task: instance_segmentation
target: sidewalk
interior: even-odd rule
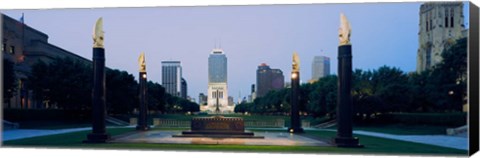
[[[468,150],[468,138],[466,137],[455,136],[439,135],[398,135],[381,133],[365,131],[358,130],[354,130],[353,133],[356,134],[377,137],[391,139],[405,141],[418,143],[432,145],[445,147],[464,150]],[[327,129],[309,129],[307,130],[328,131],[335,131],[337,130]]]
[[[4,141],[20,139],[27,138],[42,136],[58,134],[74,132],[80,131],[89,130],[92,128],[90,127],[87,127],[83,128],[76,128],[66,129],[50,130],[46,130],[26,129],[20,129],[6,130],[2,131],[2,140]]]
[[[441,135],[397,135],[381,133],[364,131],[358,130],[354,130],[353,133],[356,134],[377,137],[404,141],[420,143],[451,148],[464,150],[468,150],[468,138],[466,137],[453,136]],[[19,129],[13,130],[7,130],[2,132],[2,140],[5,141],[26,138],[41,136],[57,134],[67,133],[79,131],[90,130],[90,126],[85,128],[74,128],[70,129],[50,130]],[[256,129],[271,130],[286,131],[286,128],[254,128]],[[332,129],[325,129],[307,128],[304,130],[329,131],[337,131]],[[108,127],[111,128],[117,128],[115,127]]]

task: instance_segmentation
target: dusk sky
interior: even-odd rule
[[[342,11],[350,22],[352,29],[351,41],[353,50],[353,67],[365,70],[372,70],[384,65],[397,67],[406,72],[415,71],[418,42],[419,7],[422,3],[365,3],[361,4],[322,4],[239,6],[179,7],[84,9],[24,10],[1,10],[5,14],[18,20],[24,12],[26,24],[48,35],[51,43],[88,59],[92,59],[92,33],[95,22],[99,17],[103,17],[105,34],[106,65],[111,68],[125,70],[132,74],[138,79],[138,67],[137,58],[141,52],[145,52],[146,56],[148,79],[161,84],[161,61],[170,60],[181,61],[184,77],[188,84],[188,95],[198,100],[198,93],[207,93],[208,57],[215,45],[220,43],[228,59],[228,81],[229,95],[235,98],[247,96],[250,92],[250,86],[256,82],[256,70],[258,65],[264,63],[283,71],[286,83],[290,81],[292,54],[295,50],[299,53],[301,64],[301,80],[306,83],[311,77],[311,66],[314,56],[326,56],[331,58],[331,72],[336,75],[337,65],[338,31],[340,20],[339,16]],[[468,3],[464,3],[464,11],[468,10]],[[465,21],[468,25],[468,14],[465,12]]]

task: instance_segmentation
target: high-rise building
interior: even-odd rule
[[[284,79],[283,72],[279,69],[271,69],[267,64],[263,63],[262,64],[258,66],[257,73],[257,79],[256,77],[257,83],[256,82],[257,89],[255,93],[256,93],[256,97],[261,97],[268,93],[269,91],[276,90],[280,89],[284,87]]]
[[[208,93],[207,106],[202,106],[201,109],[203,111],[207,111],[211,112],[215,111],[217,105],[218,103],[219,108],[222,113],[226,113],[233,112],[233,108],[230,106],[228,106],[228,98],[227,75],[227,58],[225,54],[222,49],[213,49],[209,56],[208,61]]]
[[[174,96],[180,97],[181,93],[181,89],[182,69],[180,61],[162,61],[162,85],[165,89],[165,93],[166,92]]]
[[[180,96],[185,99],[187,99],[187,83],[185,79],[183,78],[181,78],[181,93],[180,91],[181,95]]]
[[[311,81],[313,82],[319,80],[319,78],[324,77],[328,75],[330,75],[330,58],[325,56],[314,56],[314,58],[312,64],[312,76]]]
[[[430,68],[443,60],[441,54],[445,48],[453,45],[457,39],[466,37],[464,23],[463,6],[463,2],[428,2],[421,5],[419,15],[419,31],[418,35],[419,41],[419,46],[417,54],[417,71],[418,73]]]

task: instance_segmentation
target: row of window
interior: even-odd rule
[[[213,91],[212,94],[212,98],[218,98],[223,99],[223,91],[220,91],[216,92],[218,91]]]
[[[15,53],[15,46],[10,46],[8,52],[8,53],[13,54]],[[1,51],[5,53],[8,51],[6,49],[7,47],[6,43],[3,43],[2,46]]]
[[[445,9],[445,13],[444,22],[446,28],[450,27],[454,27],[454,10],[452,7],[449,12],[449,9]],[[427,12],[426,28],[427,33],[428,31],[433,29],[433,25],[431,12],[430,12],[428,14]],[[439,11],[439,15],[440,17],[440,13]]]

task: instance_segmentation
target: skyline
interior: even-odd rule
[[[249,95],[251,84],[255,84],[257,66],[263,63],[282,70],[285,75],[285,81],[290,81],[291,63],[291,55],[295,50],[299,53],[301,64],[300,71],[302,83],[311,78],[311,64],[314,56],[326,56],[331,58],[331,74],[336,74],[339,18],[340,12],[344,12],[352,26],[353,68],[369,70],[385,65],[397,67],[406,72],[414,72],[416,67],[416,56],[418,45],[418,13],[421,3],[376,3],[372,4],[321,4],[242,6],[177,7],[129,8],[85,9],[23,10],[2,10],[1,12],[18,20],[25,12],[25,23],[30,26],[49,35],[49,42],[90,60],[92,43],[91,36],[92,28],[96,18],[104,17],[106,61],[108,67],[127,71],[138,79],[136,58],[141,52],[145,52],[150,81],[161,83],[161,61],[172,60],[182,61],[183,76],[189,84],[188,95],[198,100],[198,93],[207,93],[208,79],[208,56],[216,43],[220,43],[228,59],[229,78],[228,85],[231,96],[237,100],[240,92],[242,97]],[[464,21],[468,23],[467,13]]]

